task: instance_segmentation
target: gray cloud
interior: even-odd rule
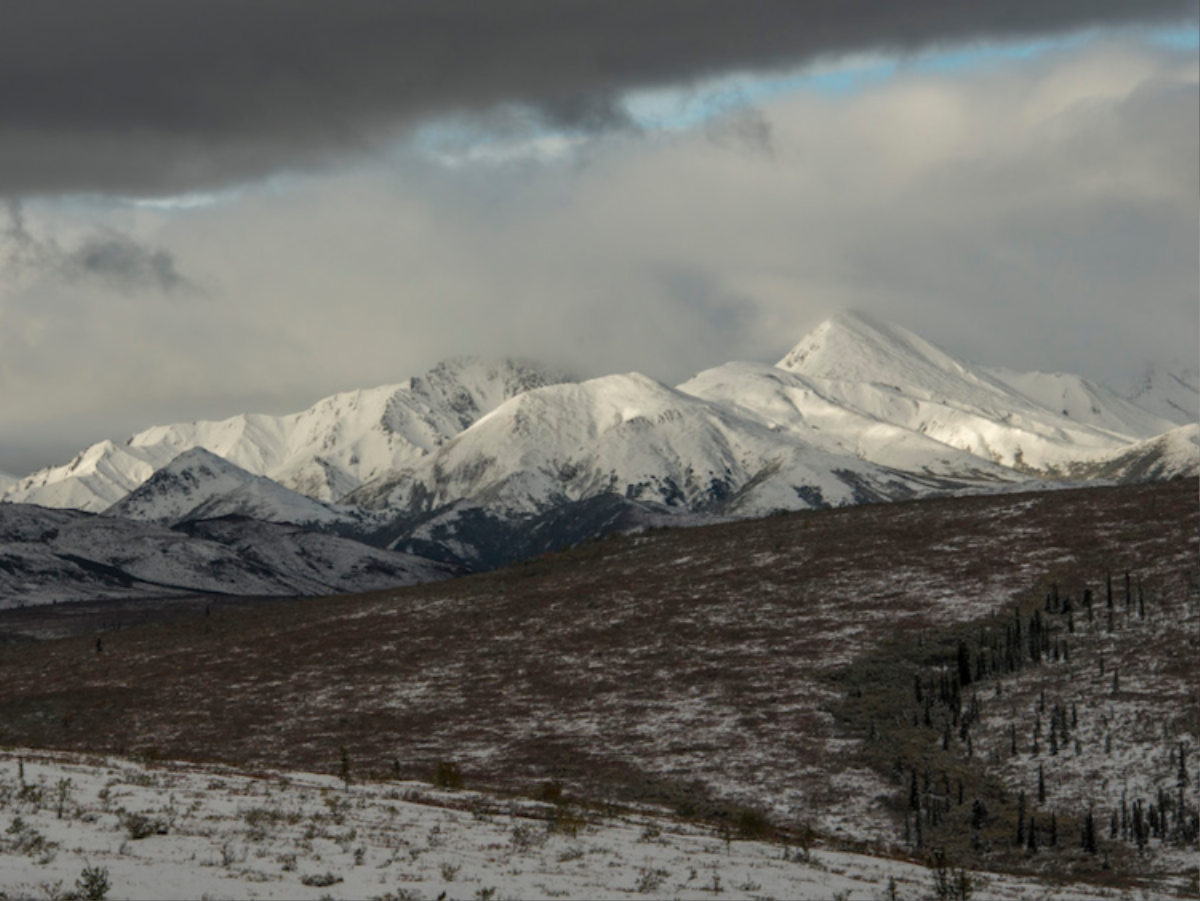
[[[7,221],[0,231],[0,242],[7,244],[6,260],[9,271],[18,276],[29,275],[72,282],[98,284],[119,292],[139,291],[153,289],[163,292],[194,291],[196,287],[178,271],[173,255],[166,250],[145,247],[130,236],[111,228],[98,229],[84,236],[76,246],[64,250],[54,238],[38,238],[28,229],[21,201],[10,197],[4,202]]]
[[[203,303],[149,303],[139,294],[108,293],[96,303],[95,280],[0,278],[0,470],[60,462],[91,441],[162,423],[254,411],[289,413],[335,391],[399,381],[453,355],[527,355],[588,375],[637,370],[671,383],[731,359],[775,360],[823,317],[852,306],[899,323],[979,363],[1075,372],[1119,386],[1147,360],[1197,359],[1200,216],[1200,95],[1196,54],[1128,40],[1095,39],[1084,46],[947,74],[912,71],[836,99],[804,89],[760,104],[770,127],[771,154],[730,152],[702,127],[636,139],[614,132],[588,142],[581,165],[571,153],[535,165],[521,160],[447,167],[413,151],[335,168],[323,177],[248,187],[220,203],[181,211],[109,204],[112,225],[144,246],[177,249],[191,277],[210,288]],[[59,232],[61,248],[78,249],[97,205],[31,200],[17,216],[34,239]]]
[[[193,287],[177,270],[173,256],[165,250],[145,248],[126,235],[109,230],[105,230],[90,236],[63,257],[63,270],[70,277],[81,279],[98,279],[119,290],[153,288],[166,292]]]
[[[509,103],[530,106],[552,121],[592,130],[624,122],[618,96],[637,86],[687,83],[728,72],[789,67],[858,50],[910,51],[937,44],[1061,32],[1093,25],[1196,20],[1196,0],[921,0],[899,4],[781,0],[658,0],[652,3],[540,0],[412,0],[408,2],[241,0],[113,0],[104,4],[44,1],[5,3],[0,34],[0,193],[112,192],[145,195],[217,187],[299,167],[313,167],[367,148],[431,115],[484,112]]]

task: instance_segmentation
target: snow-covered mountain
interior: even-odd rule
[[[846,504],[868,499],[914,496],[935,483],[825,449],[789,433],[781,433],[725,407],[676,390],[636,373],[534,390],[509,401],[431,455],[365,485],[345,499],[347,504],[414,515],[460,501],[512,515],[536,514],[559,505],[609,493],[685,510],[731,515],[757,515],[775,510]]]
[[[15,484],[19,479],[4,472],[0,472],[0,496]]]
[[[61,601],[213,594],[268,596],[314,595],[369,590],[445,578],[454,571],[430,561],[291,526],[227,518],[191,526],[191,533],[153,524],[22,504],[0,504],[0,607]]]
[[[148,429],[119,447],[106,441],[89,448],[68,465],[34,474],[10,488],[4,499],[105,511],[111,516],[176,525],[233,516],[364,536],[364,540],[474,567],[490,566],[602,532],[674,517],[735,517],[944,493],[1038,487],[1045,480],[1165,478],[1200,471],[1200,451],[1194,431],[1080,376],[985,368],[953,355],[901,327],[849,312],[823,322],[777,364],[731,363],[701,373],[675,389],[633,372],[573,384],[527,364],[457,360],[396,386],[337,395],[289,417],[252,416]],[[1140,397],[1169,412],[1188,402],[1186,377],[1150,373]]]
[[[1176,424],[1131,405],[1105,389],[1078,377],[986,369],[950,354],[905,329],[850,312],[823,322],[780,361],[777,367],[801,375],[835,403],[1004,466],[1045,475],[1062,475],[1072,462],[1099,460],[1129,445],[1169,430]]]
[[[857,409],[824,393],[820,382],[767,364],[732,363],[702,372],[678,387],[682,392],[731,408],[764,424],[775,432],[786,433],[831,453],[854,456],[887,467],[913,473],[959,479],[1004,482],[1024,481],[1026,476],[948,444]]]
[[[344,393],[324,399],[303,412],[284,416],[248,414],[217,422],[205,421],[154,427],[131,437],[121,446],[105,440],[86,449],[65,465],[42,470],[20,480],[6,491],[3,500],[99,512],[113,505],[184,451],[201,447],[255,475],[264,475],[297,492],[322,501],[335,500],[379,474],[431,452],[509,398],[529,389],[561,381],[561,377],[534,365],[512,361],[491,364],[470,358],[444,362],[425,374],[396,385]]]
[[[1056,412],[1073,422],[1121,435],[1145,438],[1160,434],[1174,422],[1170,419],[1148,411],[1121,397],[1106,387],[1073,374],[1032,372],[1023,373],[995,367],[985,370],[1016,392],[1052,412]]]
[[[1126,483],[1134,483],[1200,476],[1200,423],[1180,427],[1117,452],[1103,460],[1088,464],[1079,464],[1071,474],[1077,476]]]
[[[1185,425],[1200,422],[1200,369],[1193,367],[1150,365],[1126,396],[1129,400],[1140,407],[1181,425]]]
[[[500,534],[506,543],[524,544],[509,533],[542,534],[557,528],[578,531],[580,522],[602,531],[606,522],[648,522],[651,517],[752,517],[772,512],[906,498],[937,492],[983,490],[1026,481],[1020,474],[931,442],[930,466],[904,471],[863,459],[814,427],[778,427],[759,416],[670,387],[636,373],[537,389],[510,400],[431,455],[374,480],[345,498],[345,503],[392,516],[397,525],[383,532],[393,546],[474,566],[504,557],[492,544]],[[960,457],[960,466],[933,466],[935,448],[942,458]],[[800,381],[783,371],[781,380]]]
[[[349,515],[291,490],[268,478],[254,475],[200,446],[184,452],[152,475],[148,480],[105,511],[105,515],[170,525],[189,520],[234,516],[270,522],[324,526],[351,521]]]

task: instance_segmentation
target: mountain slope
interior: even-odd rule
[[[157,525],[26,504],[0,504],[0,607],[107,598],[158,598],[194,594],[273,596],[315,595],[389,587],[447,577],[453,571],[429,561],[367,546],[353,540],[313,534],[298,527],[240,520],[220,520],[218,525],[195,528],[191,534]]]
[[[846,454],[906,472],[965,479],[1005,482],[1024,481],[1027,476],[932,438],[850,407],[823,392],[821,383],[792,372],[762,364],[732,363],[703,372],[678,387],[682,392],[734,409],[763,423],[773,430],[788,433],[832,453]]]
[[[1181,366],[1165,367],[1151,364],[1127,396],[1131,402],[1162,417],[1181,425],[1186,425],[1200,421],[1200,369],[1194,366],[1186,368]]]
[[[248,414],[217,422],[197,422],[155,427],[133,436],[121,447],[107,440],[87,448],[68,464],[39,471],[19,481],[4,494],[4,500],[100,512],[114,504],[181,453],[199,446],[255,475],[265,475],[298,492],[320,500],[334,500],[384,471],[429,453],[507,399],[529,389],[558,381],[562,378],[530,364],[508,361],[493,365],[469,358],[446,362],[401,384],[334,395],[299,413],[283,416]]]
[[[668,387],[642,375],[630,374],[544,388],[515,397],[429,456],[363,486],[344,501],[395,516],[408,539],[419,541],[427,537],[409,524],[436,521],[443,546],[459,546],[464,561],[473,564],[480,554],[479,541],[484,525],[525,528],[549,512],[610,494],[664,513],[712,516],[756,516],[782,509],[804,509],[910,497],[935,491],[960,490],[997,482],[999,469],[982,462],[952,479],[944,475],[906,473],[858,458],[824,442],[810,441],[796,431],[778,430],[732,409]],[[424,546],[410,542],[404,547],[426,554]]]
[[[104,515],[171,525],[187,519],[202,519],[234,515],[270,522],[323,525],[347,521],[349,517],[319,502],[290,490],[263,476],[256,476],[198,446],[182,453],[123,499],[106,510]]]
[[[1170,428],[1172,424],[1131,408],[1109,392],[1088,389],[1081,380],[1058,385],[1057,377],[1000,375],[954,356],[906,330],[856,314],[841,314],[821,324],[780,361],[778,367],[799,374],[820,388],[824,396],[855,411],[891,423],[1000,464],[1037,473],[1059,475],[1071,462],[1095,460]],[[1088,397],[1087,418],[1112,427],[1101,427],[1062,415],[1062,406],[1053,411],[1008,383],[1018,382],[1046,400],[1061,388],[1078,408],[1083,395]],[[1098,407],[1101,400],[1116,401],[1110,408]],[[1090,412],[1095,402],[1100,412]]]
[[[1032,372],[1023,373],[1001,368],[991,367],[985,370],[1006,385],[1049,411],[1058,413],[1074,422],[1111,432],[1141,439],[1149,438],[1169,430],[1174,423],[1171,419],[1151,412],[1119,396],[1110,389],[1073,374]]]
[[[1076,470],[1077,475],[1123,483],[1137,483],[1200,476],[1200,424],[1193,423],[1136,444],[1112,455],[1107,459],[1090,464],[1080,464]]]

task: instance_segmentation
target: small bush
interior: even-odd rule
[[[306,875],[301,878],[301,883],[306,886],[315,887],[328,887],[343,882],[342,877],[337,876],[329,872],[322,874]]]
[[[141,840],[156,834],[161,835],[167,834],[168,830],[166,824],[160,820],[154,819],[140,813],[124,813],[121,818],[121,825],[132,840]]]
[[[934,896],[939,901],[969,901],[974,891],[974,882],[968,873],[962,869],[952,870],[944,849],[936,849],[929,862]]]
[[[652,843],[660,840],[662,835],[662,831],[660,827],[655,824],[651,823],[645,825],[641,834],[638,840],[640,842]]]
[[[576,837],[587,827],[587,821],[582,815],[559,806],[555,811],[553,818],[548,822],[548,831],[555,834],[571,837]]]
[[[78,895],[84,901],[104,901],[111,886],[107,868],[85,865],[85,866],[75,884]]]
[[[772,832],[772,827],[768,818],[762,811],[751,808],[746,808],[739,811],[735,820],[735,826],[737,834],[740,838],[751,840],[757,840],[768,836]]]
[[[438,761],[434,774],[433,783],[436,787],[448,789],[461,789],[464,785],[463,775],[459,765],[450,761]]]
[[[669,871],[662,869],[653,869],[645,867],[640,871],[637,883],[633,891],[640,893],[652,893],[658,890],[669,876]]]
[[[511,838],[514,849],[519,852],[526,852],[544,843],[547,833],[537,830],[529,824],[517,824],[512,829]]]
[[[562,800],[563,794],[563,786],[561,782],[556,780],[543,783],[538,788],[537,799],[547,803],[558,805]]]

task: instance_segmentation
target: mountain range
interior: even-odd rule
[[[106,440],[88,447],[65,465],[43,469],[20,480],[3,494],[4,500],[100,512],[120,500],[181,453],[199,446],[251,473],[267,476],[279,484],[319,500],[334,500],[389,469],[429,453],[512,396],[562,379],[542,368],[509,361],[495,366],[470,359],[445,362],[423,375],[399,384],[338,394],[322,400],[302,412],[283,416],[246,414],[215,422],[205,421],[153,427],[130,437],[121,446]]]
[[[776,364],[731,363],[708,370],[673,388],[635,372],[576,382],[529,362],[454,360],[397,385],[335,395],[291,416],[241,415],[219,422],[197,422],[150,428],[119,445],[100,441],[66,463],[19,479],[2,493],[6,502],[75,509],[184,531],[203,521],[282,523],[473,569],[488,568],[613,530],[764,515],[773,512],[945,494],[1019,490],[1075,480],[1137,481],[1200,473],[1200,394],[1195,370],[1150,369],[1128,398],[1075,375],[1019,372],[975,365],[896,325],[848,312],[820,324]]]

